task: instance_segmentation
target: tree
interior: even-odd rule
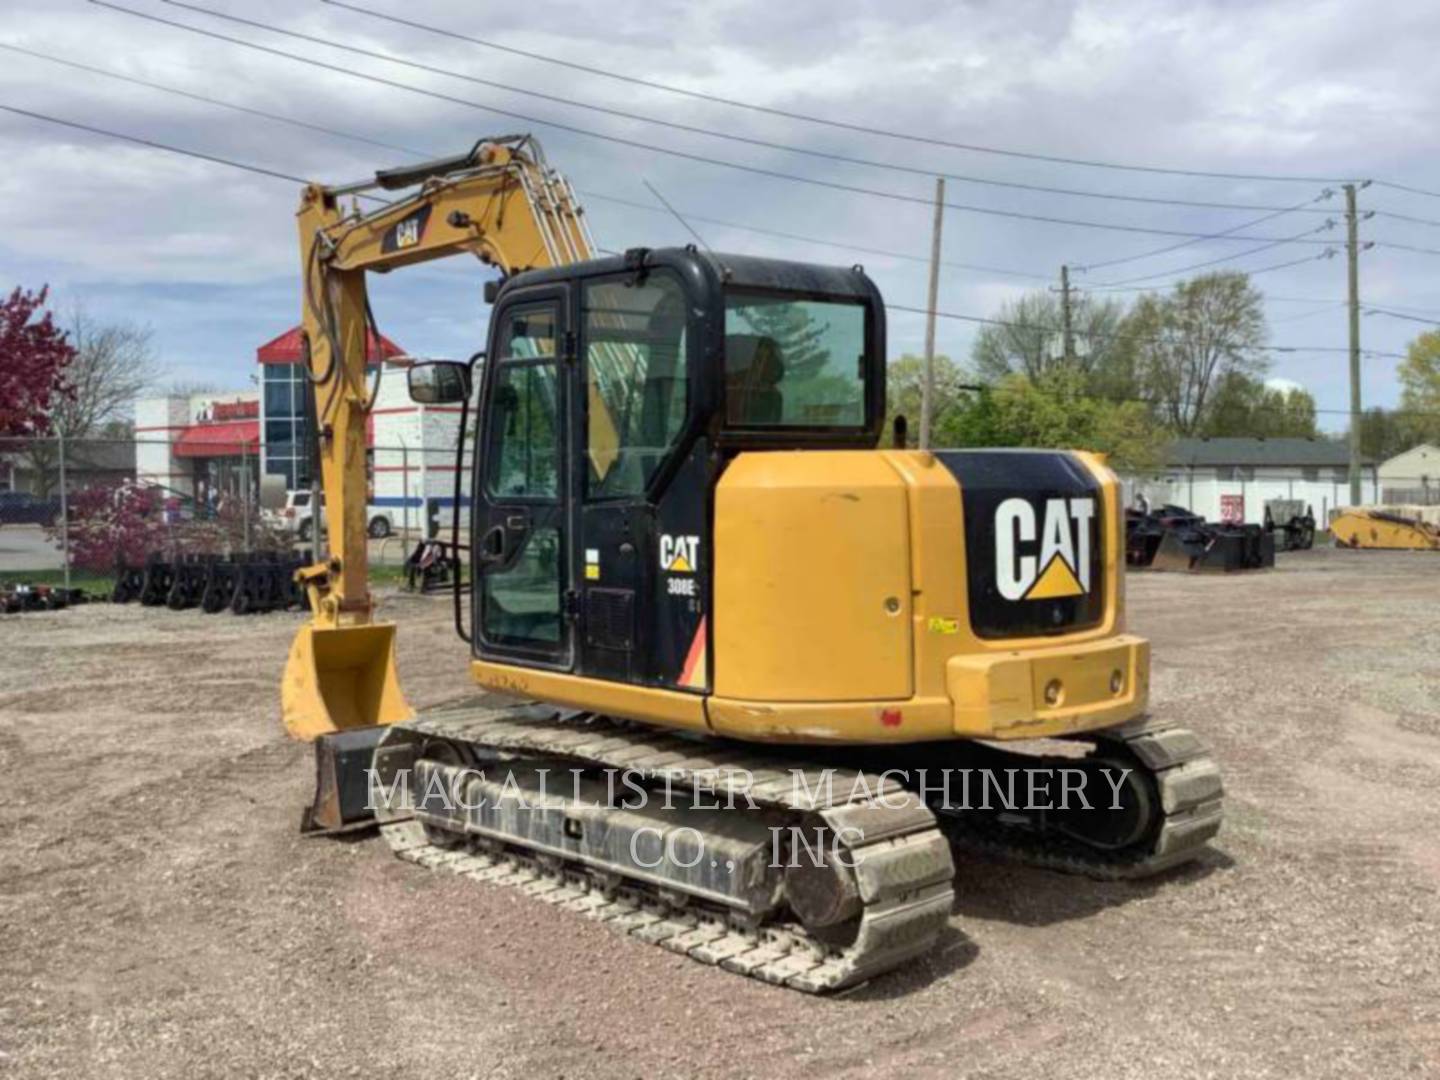
[[[1116,466],[1139,472],[1156,467],[1168,435],[1154,424],[1146,405],[1137,401],[1113,401],[1088,393],[1084,372],[1056,368],[1034,381],[1018,373],[1005,376],[992,388],[988,388],[958,412],[952,423],[955,440],[946,445],[1041,447],[1090,450],[1107,454]]]
[[[1169,295],[1146,295],[1138,302],[1126,328],[1135,342],[1140,380],[1147,396],[1153,400],[1163,421],[1178,435],[1200,434],[1210,414],[1218,388],[1230,375],[1259,376],[1266,367],[1260,348],[1267,337],[1262,296],[1242,273],[1227,272],[1205,275],[1177,284]]]
[[[1401,413],[1400,426],[1407,436],[1409,446],[1425,441],[1434,442],[1440,441],[1440,330],[1429,330],[1418,335],[1407,347],[1405,359],[1400,363],[1397,372],[1401,387]]]
[[[16,287],[0,306],[0,437],[41,434],[48,430],[52,409],[65,403],[67,392],[66,374],[76,356],[75,348],[44,307],[48,292],[46,288],[32,292]]]
[[[1426,440],[1416,432],[1423,426],[1423,417],[1418,418],[1406,413],[1375,407],[1361,413],[1360,432],[1361,454],[1382,461],[1398,454]],[[1348,432],[1343,439],[1348,445]]]
[[[1010,374],[1022,374],[1034,382],[1065,363],[1062,328],[1063,314],[1060,298],[1039,290],[1002,306],[994,322],[981,327],[971,353],[976,372],[984,382],[994,384]],[[1126,308],[1118,300],[1076,300],[1072,312],[1074,366],[1086,376],[1088,390],[1113,397],[1136,396],[1133,343],[1125,332]]]
[[[124,438],[125,426],[136,399],[155,384],[158,374],[150,328],[128,322],[100,323],[91,318],[82,306],[75,306],[69,319],[68,340],[74,353],[64,372],[64,393],[53,394],[47,414],[47,431],[68,439],[102,436],[109,432],[120,432]],[[58,479],[58,448],[52,440],[36,440],[25,451],[31,468],[36,472],[38,494],[49,495]]]
[[[108,423],[123,418],[131,413],[136,398],[155,385],[158,375],[152,328],[128,322],[98,323],[79,304],[70,313],[68,332],[76,354],[66,373],[70,390],[51,410],[52,427],[68,437],[94,435]]]
[[[1314,396],[1301,388],[1280,388],[1267,386],[1263,381],[1232,370],[1219,380],[1208,415],[1203,422],[1201,433],[1213,437],[1231,436],[1272,438],[1285,437],[1313,438],[1318,436]]]
[[[924,358],[906,354],[889,363],[887,371],[887,415],[885,429],[887,440],[896,416],[905,416],[907,423],[908,441],[912,446],[917,444],[923,398]],[[942,436],[965,405],[964,374],[958,365],[946,355],[934,356],[934,378],[932,406],[932,444],[938,446],[949,445],[942,441]]]

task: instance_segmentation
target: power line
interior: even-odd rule
[[[1413,253],[1431,255],[1440,255],[1440,249],[1427,248],[1388,241],[1374,241],[1372,246],[1404,251]]]
[[[398,56],[390,52],[373,50],[239,16],[179,0],[163,0],[170,6],[302,41],[338,49],[358,55],[565,106],[675,130],[762,148],[809,156],[835,162],[930,178],[937,175],[963,183],[1074,197],[1147,204],[1223,210],[1269,211],[1284,209],[1278,207],[1218,201],[1177,199],[1057,187],[952,173],[885,160],[861,157],[779,142],[661,118],[492,80]]]
[[[1440,192],[1418,188],[1390,181],[1380,180],[1374,180],[1373,183],[1387,188],[1412,194],[1440,198]]]
[[[1257,254],[1333,228],[1337,222],[1333,219],[1328,219],[1324,224],[1313,229],[1306,230],[1291,237],[1266,243],[1248,250],[1182,267],[1133,278],[1101,283],[1086,287],[1090,290],[1097,291],[1120,288],[1165,277],[1174,277],[1197,270]]]
[[[1376,314],[1383,315],[1403,320],[1417,322],[1433,326],[1440,326],[1440,319],[1432,318],[1425,318],[1376,307],[1367,307],[1365,311],[1367,315]]]
[[[196,159],[227,166],[251,173],[305,185],[310,182],[300,177],[227,158],[36,112],[0,103],[0,110],[34,119]],[[1058,328],[1016,323],[1000,319],[936,310],[936,317],[977,323],[1037,330],[1043,332],[1060,333]],[[1288,353],[1311,352],[1349,352],[1345,347],[1254,345],[1255,350]],[[887,309],[908,313],[926,314],[928,309],[887,303]],[[1366,350],[1365,356],[1404,359],[1403,354]],[[1090,337],[1115,340],[1126,336],[1122,334],[1101,335],[1091,332]],[[1155,339],[1156,343],[1175,343],[1166,339]]]
[[[87,0],[91,4],[132,16],[374,83],[533,124],[645,151],[761,176],[849,193],[932,207],[933,200],[925,197],[811,177],[712,157],[599,132],[552,120],[544,119],[370,74],[123,7],[108,0]],[[1214,235],[1110,222],[1099,222],[947,202],[945,208],[967,213],[1109,231],[1190,238],[1210,238]],[[1230,240],[1266,242],[1277,238],[1233,235]],[[164,0],[180,7],[176,0]],[[1322,243],[1302,240],[1296,243]],[[343,50],[349,46],[333,45]]]
[[[163,151],[227,166],[248,172],[305,185],[310,182],[303,178],[275,170],[152,140],[28,110],[0,103],[0,110],[29,118],[88,132]]]
[[[1440,310],[1434,309],[1417,307],[1412,305],[1407,305],[1390,302],[1386,302],[1383,307],[1388,310],[1404,312],[1412,314],[1440,316]]]
[[[1270,182],[1339,183],[1348,178],[1223,172],[1112,162],[1006,149],[967,143],[825,118],[679,87],[514,47],[406,19],[340,0],[321,0],[328,4],[365,15],[525,58],[690,98],[837,129],[971,152],[1091,168],[1215,179]]]
[[[0,42],[0,48],[162,92],[253,115],[272,121],[393,150],[420,159],[437,156],[438,151],[426,151],[380,141],[351,131],[319,125],[292,117],[249,108],[232,102],[193,93],[180,88],[133,78],[109,70],[14,46]],[[854,252],[919,263],[929,263],[927,256],[841,242],[813,236],[772,229],[686,212],[687,219],[735,230]],[[942,266],[962,271],[1002,275],[1049,282],[1049,275],[991,266],[945,261]],[[652,213],[665,213],[654,205],[603,193],[582,190],[578,192],[586,198],[613,203]]]
[[[966,322],[1061,335],[1063,328],[1027,323],[1019,323],[1003,319],[937,310],[936,317]],[[1290,354],[1307,353],[1349,353],[1348,347],[1256,344],[1248,347],[1255,350]],[[927,314],[929,309],[886,302],[887,310],[913,314]],[[1122,332],[1107,334],[1091,332],[1082,336],[1103,340],[1124,340],[1128,335]],[[1387,358],[1404,359],[1404,354],[1365,350],[1364,355],[1371,358]],[[1180,344],[1172,339],[1164,338],[1150,338],[1145,341],[1150,344]]]
[[[1375,217],[1386,218],[1403,222],[1434,227],[1440,227],[1440,220],[1417,217],[1386,210],[1373,210],[1370,214]]]
[[[823,239],[811,236],[735,222],[683,211],[687,220],[771,237],[836,248],[842,250],[926,264],[931,260],[926,256]],[[941,265],[947,268],[980,273],[990,273],[1047,282],[1052,279],[1048,275],[990,266],[942,260]],[[586,198],[622,205],[650,213],[665,214],[664,210],[656,206],[629,199],[577,188],[577,193]]]
[[[1216,233],[1193,237],[1184,241],[1147,251],[1088,264],[1075,269],[1086,272],[1146,259],[1185,248],[1205,240],[1235,238],[1235,234],[1283,215],[1307,207],[1315,202],[1326,201],[1334,196],[1334,190],[1327,188],[1318,195],[1288,208],[1274,212]]]
[[[1316,254],[1252,269],[1233,271],[1249,277],[1285,269],[1315,261],[1323,261],[1332,258],[1337,252],[1336,248],[1332,247]],[[1093,287],[1085,291],[1091,292],[1156,292],[1183,284],[1183,281],[1173,281],[1157,285],[1140,285],[1107,287]],[[1266,296],[1267,301],[1273,298]]]
[[[1326,301],[1323,307],[1310,311],[1268,320],[1271,325],[1282,323],[1304,320],[1315,316],[1333,311],[1339,308],[1348,306],[1348,300],[1332,302]]]
[[[422,157],[427,156],[416,151],[362,135],[316,124],[191,92],[180,88],[152,82],[101,68],[28,49],[0,41],[1,49],[102,76],[122,82],[172,94],[214,106],[377,147]]]

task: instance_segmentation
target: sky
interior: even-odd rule
[[[691,236],[645,186],[653,185],[715,250],[866,267],[892,304],[924,307],[935,173],[948,174],[939,309],[984,317],[1027,290],[1055,287],[1064,263],[1084,295],[1134,299],[1136,287],[1165,288],[1191,266],[1260,271],[1273,345],[1271,375],[1312,391],[1325,429],[1343,429],[1349,401],[1342,181],[1375,181],[1360,190],[1361,223],[1360,292],[1365,307],[1440,320],[1440,198],[1388,185],[1437,190],[1440,6],[1407,0],[832,0],[627,0],[474,4],[457,0],[346,0],[450,32],[437,35],[316,0],[112,0],[131,10],[334,65],[330,71],[79,0],[1,0],[0,43],[287,118],[291,125],[9,51],[0,51],[0,104],[324,182],[357,181],[378,169],[463,151],[483,136],[529,131],[580,192],[599,245],[609,249],[689,243]],[[248,388],[257,346],[299,322],[298,184],[0,111],[0,287],[49,285],[56,307],[149,325],[169,380]],[[482,347],[487,318],[481,285],[493,272],[465,257],[371,280],[379,326],[413,355],[465,357]],[[757,106],[911,137],[865,133],[667,92],[474,44],[455,34]],[[1363,348],[1397,355],[1425,324],[1376,311],[1362,317]],[[505,90],[224,21],[196,6],[514,88]],[[1394,356],[1365,356],[1363,403],[1392,406],[1398,399]],[[924,317],[895,311],[889,319],[891,357],[922,350]],[[1240,179],[1097,167],[968,150],[939,142],[1056,158],[1253,177]],[[965,360],[978,324],[941,318],[936,349]],[[466,106],[354,77],[355,71],[470,101]],[[744,171],[732,164],[900,196],[889,198]],[[635,120],[532,97],[526,90],[647,117]],[[658,126],[654,119],[777,145],[768,147]],[[838,162],[778,146],[865,159],[900,168]],[[1010,188],[977,180],[1066,189],[1073,194]],[[1301,239],[1245,255],[1269,240]]]

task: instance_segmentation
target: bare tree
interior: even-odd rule
[[[1036,384],[1048,374],[1067,365],[1062,346],[1063,313],[1060,299],[1050,293],[1036,290],[1002,306],[994,322],[982,327],[973,343],[972,360],[976,374],[989,383],[999,383],[1006,375],[1019,374]],[[1086,298],[1077,298],[1072,315],[1075,345],[1072,363],[1096,392],[1133,392],[1133,353],[1127,336],[1121,332],[1126,314],[1124,304],[1112,299]]]
[[[49,409],[50,431],[68,441],[120,437],[133,433],[133,408],[135,400],[156,384],[159,374],[151,328],[126,321],[104,323],[92,318],[81,304],[74,305],[66,322],[67,338],[76,354],[65,370],[65,392],[56,396]],[[33,441],[26,455],[36,475],[36,488],[42,494],[51,494],[58,478],[58,451],[53,438]]]
[[[159,376],[151,328],[126,321],[102,323],[92,318],[82,306],[77,304],[72,309],[67,328],[70,342],[77,351],[76,359],[66,368],[66,380],[71,389],[51,410],[52,427],[69,438],[94,435],[109,423],[131,416],[135,400],[155,385]]]

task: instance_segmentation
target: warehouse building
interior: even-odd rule
[[[1349,505],[1349,447],[1345,442],[1320,438],[1226,438],[1179,438],[1166,450],[1163,470],[1154,474],[1127,478],[1124,486],[1131,504],[1142,495],[1154,506],[1169,504],[1181,505],[1211,520],[1263,524],[1266,502],[1275,499],[1299,499],[1310,505],[1318,521],[1325,522],[1334,507]],[[1362,462],[1362,504],[1379,502],[1380,482],[1375,460],[1366,457]]]
[[[1429,443],[1422,443],[1381,463],[1378,469],[1383,504],[1391,505],[1434,505],[1440,502],[1440,449]]]

